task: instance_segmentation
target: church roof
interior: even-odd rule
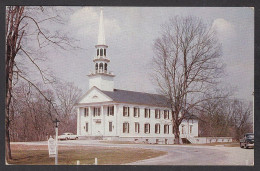
[[[101,90],[101,91],[112,99],[117,102],[121,102],[135,104],[139,104],[155,106],[168,107],[170,107],[170,104],[167,98],[161,95],[155,94],[145,93],[141,92],[137,92],[124,90],[114,89],[114,91],[105,91]]]

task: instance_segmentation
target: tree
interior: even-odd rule
[[[82,91],[72,83],[70,82],[58,81],[60,82],[56,82],[54,87],[56,98],[57,98],[56,103],[58,107],[59,113],[60,114],[59,117],[61,122],[59,130],[62,132],[73,131],[71,132],[76,133],[76,127],[75,123],[77,122],[76,119],[76,112],[74,106],[77,101],[82,94]]]
[[[12,98],[13,87],[20,78],[27,82],[32,86],[40,93],[42,97],[54,107],[53,103],[51,103],[51,99],[45,96],[37,86],[30,78],[30,70],[26,74],[26,67],[30,62],[32,66],[36,68],[42,79],[44,83],[52,82],[53,81],[49,75],[36,61],[42,59],[43,53],[41,53],[41,50],[47,47],[53,46],[58,47],[64,50],[68,48],[65,47],[71,47],[72,39],[68,38],[62,31],[54,31],[54,33],[46,28],[46,24],[47,25],[51,25],[51,23],[62,23],[62,19],[55,8],[32,7],[14,6],[8,6],[6,9],[6,28],[5,37],[6,41],[5,48],[5,57],[6,61],[5,65],[6,77],[5,85],[6,83],[5,106],[5,148],[6,160],[12,159],[11,153],[10,142],[10,109]],[[22,61],[26,61],[26,64],[22,65]],[[48,24],[45,22],[49,22]]]
[[[223,65],[221,59],[221,47],[216,37],[214,29],[208,25],[203,23],[201,19],[194,17],[182,17],[176,16],[163,25],[162,26],[162,32],[159,38],[156,39],[154,43],[154,51],[155,55],[153,59],[153,69],[154,67],[153,77],[157,84],[160,92],[168,98],[171,105],[172,113],[172,121],[175,137],[175,143],[180,143],[179,133],[179,126],[184,118],[184,113],[191,113],[192,110],[199,109],[201,102],[207,100],[206,94],[211,93],[218,82],[222,72],[223,72]]]

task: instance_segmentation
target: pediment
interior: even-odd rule
[[[95,87],[92,87],[86,94],[81,97],[78,103],[79,104],[85,103],[89,103],[104,102],[111,101],[113,100],[102,92],[102,91]]]

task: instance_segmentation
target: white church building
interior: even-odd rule
[[[95,47],[97,52],[93,60],[94,64],[94,71],[88,75],[89,79],[89,89],[79,100],[75,106],[77,110],[77,135],[81,138],[95,139],[116,140],[164,144],[174,144],[174,138],[171,111],[167,98],[161,95],[115,89],[114,86],[114,74],[108,70],[110,61],[107,51],[108,47],[105,41],[105,35],[103,21],[103,12],[101,8],[99,28],[98,42]],[[179,128],[180,130],[180,137],[191,142],[193,141],[192,137],[198,137],[198,119],[194,115],[190,115],[183,120]]]

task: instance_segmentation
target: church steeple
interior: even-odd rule
[[[94,72],[93,72],[87,76],[89,76],[89,88],[92,88],[94,85],[102,90],[111,91],[113,91],[114,85],[113,78],[114,76],[111,71],[110,73],[108,70],[108,65],[110,61],[110,60],[107,56],[107,50],[108,46],[106,45],[105,38],[104,22],[103,15],[103,8],[101,8],[100,15],[99,28],[98,37],[98,41],[96,47],[95,45],[96,51],[96,55],[93,60],[94,64]]]
[[[99,28],[98,41],[98,45],[106,45],[105,40],[104,24],[103,21],[103,8],[101,7],[100,17]]]

